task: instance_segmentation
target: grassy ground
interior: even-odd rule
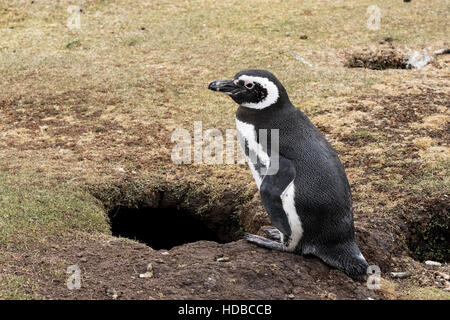
[[[79,233],[109,233],[105,207],[115,202],[134,203],[158,189],[177,191],[207,197],[211,206],[227,192],[237,195],[237,203],[245,205],[257,190],[245,165],[173,165],[170,156],[172,148],[171,133],[179,127],[193,131],[193,121],[202,121],[204,129],[217,128],[223,132],[234,127],[235,106],[229,99],[205,90],[209,81],[230,77],[243,68],[271,69],[285,85],[293,103],[307,114],[332,143],[341,156],[352,186],[356,224],[359,230],[381,229],[401,237],[402,231],[397,222],[414,210],[431,211],[434,204],[447,197],[449,157],[448,139],[450,84],[447,56],[442,56],[422,70],[375,70],[344,68],[347,55],[365,48],[377,49],[382,38],[390,36],[399,49],[448,48],[448,6],[447,1],[418,2],[385,1],[377,3],[381,9],[381,28],[375,32],[366,27],[367,9],[374,1],[208,1],[33,1],[0,2],[0,247],[0,267],[31,250],[47,248],[56,236],[63,242]],[[24,275],[16,276],[0,269],[0,298],[34,298],[37,290]],[[435,298],[436,290],[447,299],[444,291],[412,281],[408,285],[393,288],[396,298]],[[82,6],[81,29],[67,29],[68,5]],[[311,66],[296,59],[300,54]]]

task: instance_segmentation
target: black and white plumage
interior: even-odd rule
[[[368,265],[354,240],[354,228],[350,187],[343,167],[335,151],[325,138],[303,113],[293,106],[284,87],[272,73],[264,70],[245,70],[238,73],[230,80],[213,81],[209,84],[209,89],[227,94],[239,105],[236,115],[236,124],[239,138],[260,193],[263,204],[275,228],[264,231],[270,238],[281,240],[276,241],[252,234],[244,235],[247,240],[262,247],[301,254],[312,254],[322,259],[325,263],[338,268],[354,279],[362,279],[366,274]],[[267,175],[275,164],[272,157],[275,153],[271,137],[272,129],[278,129],[278,169]],[[261,134],[264,130],[267,135],[266,144],[261,146]],[[250,157],[251,152],[256,153],[256,159]]]

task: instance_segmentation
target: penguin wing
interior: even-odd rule
[[[295,167],[292,161],[280,155],[278,163],[276,161],[272,161],[268,171],[261,182],[260,191],[262,202],[274,226],[286,236],[291,236],[291,230],[286,212],[284,210],[282,202],[281,195],[295,178],[296,172]]]

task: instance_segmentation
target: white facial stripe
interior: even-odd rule
[[[256,103],[243,103],[242,106],[255,109],[262,109],[267,107],[273,104],[278,100],[279,96],[279,92],[277,86],[267,78],[242,75],[237,79],[249,82],[256,82],[262,85],[267,91],[267,97],[263,101]]]

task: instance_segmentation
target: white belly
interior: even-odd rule
[[[236,124],[238,136],[240,141],[247,141],[248,146],[249,150],[253,151],[256,155],[256,156],[266,168],[270,166],[270,158],[261,145],[257,142],[256,137],[256,132],[255,127],[251,124],[240,121],[236,118]],[[257,159],[252,159],[245,153],[245,143],[240,145],[244,150],[243,150],[248,164],[250,168],[258,188],[259,189],[263,178],[265,178],[255,169],[255,165],[254,161]]]

